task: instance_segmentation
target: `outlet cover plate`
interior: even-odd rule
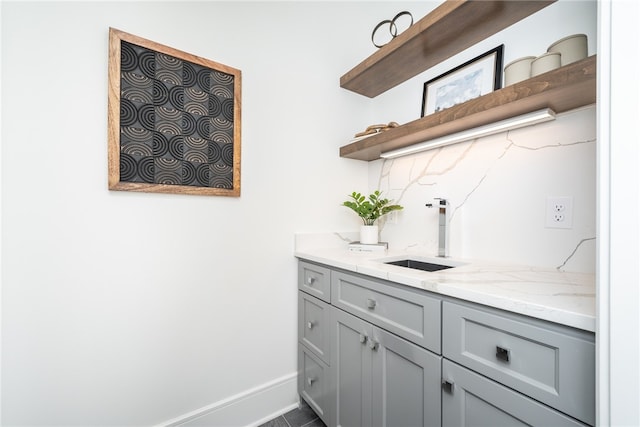
[[[572,229],[573,206],[573,197],[569,196],[556,196],[554,197],[547,197],[546,204],[545,227],[548,228]]]

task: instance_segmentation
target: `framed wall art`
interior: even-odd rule
[[[503,50],[505,45],[501,45],[480,55],[475,58],[424,83],[421,117],[441,111],[445,109],[491,92],[501,88],[502,83]]]
[[[111,28],[109,32],[108,156],[109,190],[115,190],[240,197],[241,131],[241,74],[240,70]]]

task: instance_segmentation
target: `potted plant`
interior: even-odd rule
[[[400,210],[404,208],[397,204],[391,204],[390,200],[381,197],[381,191],[377,190],[370,194],[368,198],[354,191],[350,196],[350,200],[343,202],[343,205],[351,209],[362,219],[363,223],[360,230],[360,243],[367,244],[377,244],[379,231],[378,227],[375,223],[377,219],[393,211]]]

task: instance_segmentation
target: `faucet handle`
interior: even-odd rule
[[[446,206],[447,204],[447,199],[437,197],[433,199],[435,200],[439,200],[439,205],[442,206]],[[432,209],[433,205],[432,203],[428,203],[424,205],[427,207]]]

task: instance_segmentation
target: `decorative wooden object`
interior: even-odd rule
[[[187,53],[111,28],[109,34],[108,150],[109,190],[132,191],[223,196],[240,196],[241,131],[241,74],[240,70]]]
[[[381,153],[408,146],[413,144],[484,125],[544,108],[550,108],[557,113],[596,103],[596,55],[587,58],[493,92],[378,134],[349,144],[340,148],[340,157],[370,161],[380,158]]]
[[[388,43],[340,78],[341,87],[368,97],[374,97],[418,74],[551,4],[557,0],[529,0],[515,1],[493,0],[447,0],[442,4]]]

